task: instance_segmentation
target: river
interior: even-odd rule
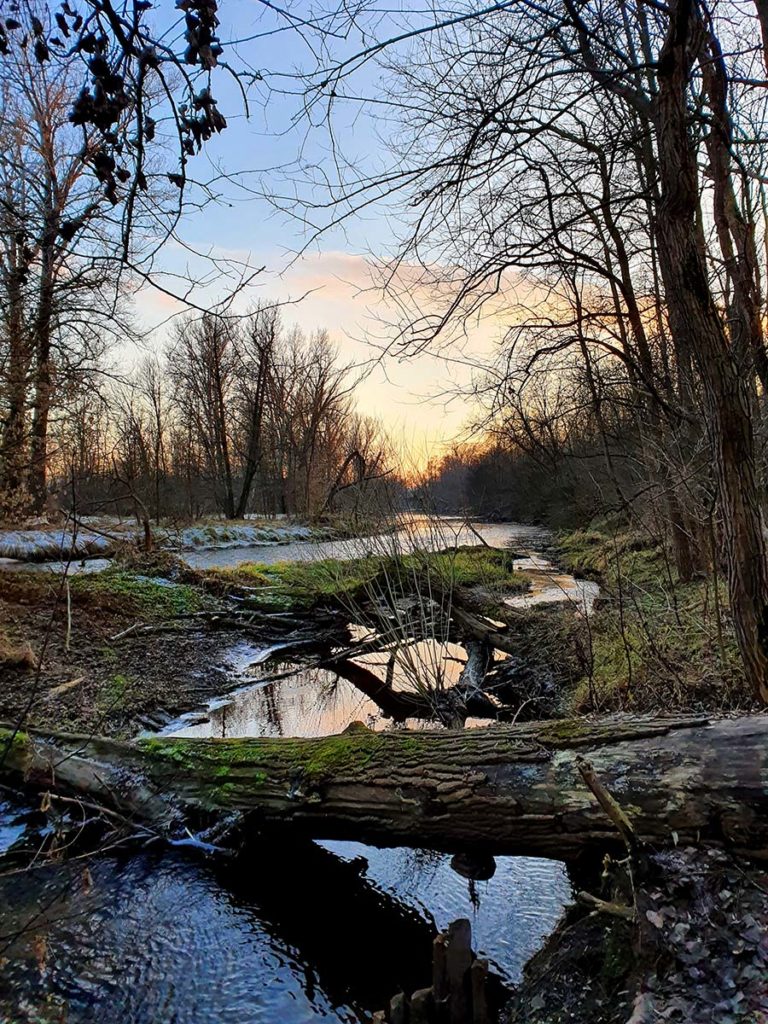
[[[555,926],[571,893],[566,871],[558,861],[502,856],[491,880],[471,884],[452,871],[448,856],[421,850],[375,848],[354,843],[327,842],[298,847],[272,844],[253,847],[235,862],[210,861],[174,850],[153,850],[129,856],[104,854],[87,863],[73,862],[0,879],[0,1012],[8,1022],[98,1022],[102,1024],[213,1024],[220,1021],[295,1024],[319,1020],[364,1022],[401,987],[411,991],[428,983],[433,933],[458,917],[471,919],[475,945],[507,985],[519,980],[523,966]],[[321,735],[339,731],[354,719],[389,728],[355,688],[318,669],[307,670],[271,684],[258,681],[257,649],[243,644],[231,651],[231,671],[241,673],[243,685],[225,699],[171,724],[166,731],[181,735]],[[480,524],[471,531],[447,524],[457,543],[477,543],[476,531],[492,546],[514,546],[535,578],[532,592],[520,600],[574,600],[587,609],[595,593],[551,567],[532,546],[541,540],[540,532],[512,524]],[[267,548],[198,552],[187,556],[196,566],[360,554],[395,542],[392,535],[349,542],[300,543]],[[27,817],[25,808],[0,805],[0,842],[17,839]],[[421,532],[424,546],[438,546],[431,529]]]

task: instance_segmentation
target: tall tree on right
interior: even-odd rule
[[[566,9],[576,36],[581,64],[605,93],[618,98],[641,122],[652,140],[657,168],[655,232],[667,314],[679,361],[691,361],[698,371],[706,404],[706,425],[710,437],[721,512],[731,610],[746,674],[756,694],[768,702],[768,565],[756,466],[753,413],[768,384],[759,265],[750,205],[749,168],[736,160],[734,132],[734,86],[718,31],[733,33],[736,27],[716,23],[713,13],[702,0],[673,0],[663,7],[642,3],[624,22],[629,53],[647,54],[646,89],[637,88],[641,69],[618,63],[608,33],[616,26],[585,19],[584,6],[566,0]],[[720,258],[725,272],[725,289],[719,289],[709,261]],[[718,255],[704,227],[708,214],[715,220]],[[702,167],[702,146],[709,163]]]

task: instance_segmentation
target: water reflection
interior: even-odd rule
[[[478,887],[480,905],[474,908],[465,884],[450,873],[447,857],[422,851],[375,850],[355,844],[291,845],[262,842],[233,863],[208,865],[167,853],[95,860],[86,883],[80,867],[73,865],[0,884],[0,898],[4,907],[0,948],[7,962],[0,978],[0,1013],[15,1021],[57,1020],[130,1024],[212,1024],[223,1020],[301,1024],[320,1018],[350,1022],[365,1021],[399,989],[413,990],[426,984],[430,976],[431,942],[437,928],[463,913],[471,917],[478,944],[508,981],[519,977],[523,964],[557,920],[569,890],[563,867],[544,861],[501,857],[496,877]]]
[[[284,665],[273,663],[261,672],[279,673],[293,669],[296,674],[273,682],[248,685],[211,704],[206,713],[185,715],[164,729],[165,734],[188,737],[289,736],[307,737],[339,733],[353,721],[362,721],[371,728],[384,728],[388,723],[376,705],[351,684],[325,669]]]
[[[529,554],[528,556],[514,560],[514,568],[526,574],[530,580],[530,588],[528,592],[507,597],[504,603],[511,607],[526,608],[540,604],[559,603],[566,603],[571,605],[579,615],[589,615],[600,592],[599,586],[595,581],[578,579],[571,575],[560,571],[548,560],[537,554]]]
[[[571,893],[565,869],[557,862],[525,858],[499,857],[496,875],[487,882],[469,884],[450,870],[450,857],[422,850],[378,849],[351,842],[288,845],[276,839],[251,847],[235,862],[209,864],[168,852],[146,853],[128,858],[103,857],[92,862],[88,876],[77,863],[0,881],[0,963],[0,1019],[18,1022],[65,1020],[70,1024],[217,1024],[222,1021],[304,1023],[321,1019],[354,1023],[369,1019],[401,987],[411,991],[428,983],[431,941],[435,931],[461,915],[471,918],[476,946],[508,984],[518,979],[526,961],[555,926]],[[185,736],[316,736],[338,732],[357,719],[376,729],[392,727],[375,705],[350,683],[323,669],[310,668],[271,682],[264,678],[292,667],[258,664],[258,649],[243,643],[230,652],[230,668],[244,686],[196,716],[186,716],[167,730]],[[461,649],[432,643],[415,654],[442,666],[447,684],[458,678],[465,655]],[[339,545],[302,544],[255,550],[261,561],[339,554]],[[196,564],[232,564],[250,557],[247,549],[195,553]],[[487,542],[504,546],[516,538],[515,529],[506,524],[481,528]],[[7,820],[6,841],[15,841],[16,819]],[[405,665],[395,674],[395,685],[407,685]],[[372,655],[368,666],[383,671]],[[470,533],[461,543],[475,543]]]
[[[184,552],[180,555],[192,566],[202,568],[235,566],[247,561],[269,564],[285,561],[313,561],[328,558],[353,558],[373,554],[395,553],[417,549],[435,550],[463,545],[476,545],[483,541],[493,547],[503,548],[518,543],[528,548],[536,545],[544,535],[542,529],[524,524],[510,523],[477,523],[469,527],[462,520],[445,517],[437,518],[415,517],[405,528],[386,534],[326,542],[306,541],[280,545]]]
[[[245,642],[234,646],[227,657],[230,670],[244,682],[242,687],[212,701],[204,711],[185,714],[164,728],[163,734],[187,737],[290,736],[308,737],[340,733],[352,722],[359,721],[375,730],[393,728],[392,719],[384,716],[378,705],[350,682],[325,668],[272,661],[264,665],[259,660],[260,649]],[[412,645],[396,664],[392,680],[395,690],[413,691],[412,680],[417,673],[431,682],[439,675],[443,686],[451,686],[457,681],[466,660],[466,652],[459,645],[429,640]],[[386,675],[388,655],[375,652],[355,660],[371,669],[383,680]],[[430,724],[422,720],[406,719],[402,727],[429,728]],[[473,720],[469,724],[488,725],[493,722]]]

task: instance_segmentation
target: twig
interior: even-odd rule
[[[639,851],[639,843],[633,825],[619,804],[598,779],[591,764],[581,757],[577,757],[576,764],[584,782],[590,790],[609,819],[615,824],[621,835],[630,856],[635,859]]]
[[[137,622],[133,624],[129,627],[118,633],[114,635],[109,638],[110,642],[114,642],[124,638],[129,635],[133,632],[138,629],[141,624]]]
[[[72,617],[71,604],[71,591],[69,578],[67,577],[65,581],[66,593],[66,603],[67,619],[65,639],[65,651],[69,654],[71,643]]]
[[[610,901],[605,901],[585,891],[579,891],[576,896],[578,901],[592,907],[595,911],[604,913],[630,921],[634,922],[636,915],[635,909],[631,906]]]

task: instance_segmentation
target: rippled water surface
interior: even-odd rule
[[[518,981],[524,964],[555,926],[571,893],[565,869],[559,862],[528,858],[499,857],[493,879],[473,884],[453,873],[448,856],[420,850],[374,848],[346,841],[287,845],[273,840],[249,848],[236,861],[212,862],[159,849],[129,857],[102,856],[86,865],[82,861],[0,880],[0,1021],[118,1024],[206,1024],[260,1022],[291,1024],[322,1020],[356,1022],[368,1020],[400,987],[410,991],[429,983],[433,934],[459,916],[471,918],[475,948],[488,957],[505,985]],[[171,724],[169,731],[184,735],[320,735],[337,732],[356,718],[376,727],[389,727],[372,704],[349,683],[316,669],[266,684],[248,670],[259,652],[243,644],[231,651],[231,670],[242,675],[243,688],[200,713]],[[484,539],[500,546],[534,540],[526,528],[483,526]],[[0,808],[0,842],[13,843],[21,833],[23,816],[11,807]],[[298,545],[268,549],[276,558],[305,557],[292,549],[314,548],[316,558],[339,553],[325,545]],[[253,557],[248,549],[199,553],[223,565]],[[273,663],[255,668],[257,674],[276,671]]]
[[[91,865],[87,886],[80,870],[64,869],[43,872],[0,890],[4,902],[2,942],[6,959],[0,978],[0,1009],[9,1021],[59,1020],[38,1015],[46,1005],[73,1021],[199,1024],[226,1020],[293,1024],[322,1018],[359,1022],[383,1005],[402,986],[412,991],[428,982],[434,929],[464,915],[474,921],[475,946],[490,956],[502,977],[511,982],[557,920],[570,890],[562,867],[552,862],[520,858],[500,858],[496,876],[469,894],[466,882],[452,873],[446,857],[415,851],[380,851],[357,844],[327,844],[298,849],[252,849],[236,864],[212,865],[173,854],[141,855],[122,860],[105,856]],[[8,935],[26,925],[25,935],[9,944]]]

